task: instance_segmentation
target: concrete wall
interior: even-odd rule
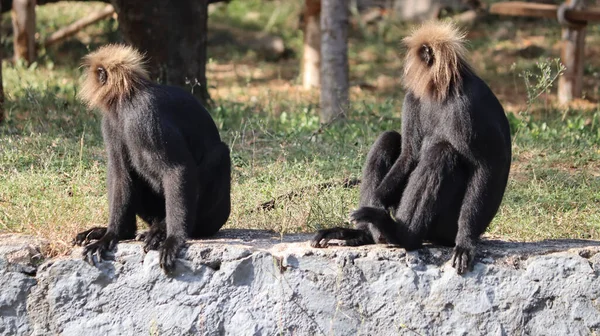
[[[473,271],[463,276],[457,275],[447,262],[452,249],[431,247],[408,253],[398,247],[374,246],[357,248],[335,247],[322,250],[310,248],[306,242],[311,237],[305,235],[279,236],[262,231],[231,231],[223,231],[217,239],[193,242],[182,252],[174,277],[164,275],[158,265],[157,252],[143,253],[141,244],[135,242],[121,243],[112,261],[95,268],[80,260],[80,249],[75,249],[72,255],[41,262],[40,247],[43,242],[26,237],[0,235],[0,335],[349,335],[600,335],[600,242],[572,240],[519,243],[488,240],[482,245]]]

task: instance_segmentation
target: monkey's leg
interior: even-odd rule
[[[229,150],[226,144],[222,143],[206,154],[205,159],[201,164],[203,168],[199,173],[200,193],[198,199],[196,224],[188,230],[189,236],[193,238],[202,238],[211,236],[217,233],[226,222],[229,217],[231,209],[231,162]]]
[[[166,215],[166,237],[159,249],[160,255],[160,266],[167,272],[172,271],[175,265],[175,259],[187,236],[196,237],[215,233],[225,224],[230,212],[230,178],[231,166],[228,147],[225,143],[221,142],[216,144],[206,152],[203,160],[197,164],[193,162],[191,156],[186,158],[188,162],[184,165],[171,169],[162,180],[165,191]]]
[[[190,162],[183,165],[177,166],[170,169],[164,175],[162,183],[164,190],[166,209],[166,237],[159,249],[159,262],[160,266],[166,273],[170,273],[174,268],[177,255],[184,244],[187,236],[187,227],[194,224],[196,217],[196,208],[198,196],[200,191],[194,162]]]
[[[378,191],[389,177],[388,177],[400,160],[402,141],[401,135],[395,131],[386,131],[380,135],[369,152],[363,171],[361,183],[359,207],[367,206],[385,209],[386,208],[378,194]],[[369,233],[370,237],[358,237],[354,239],[356,243],[352,241],[346,243],[351,246],[362,245],[374,243],[387,243],[387,241],[382,233],[376,226],[369,222],[357,222],[355,227]],[[395,204],[394,209],[399,202],[404,188],[391,198],[390,204]]]
[[[156,193],[143,181],[139,181],[137,185],[137,194],[139,194],[138,201],[136,205],[136,214],[151,227],[146,231],[138,233],[135,240],[144,241],[144,251],[157,250],[162,242],[166,239],[166,217],[165,200],[163,196]]]
[[[464,171],[459,156],[449,143],[441,142],[424,151],[421,156],[421,160],[410,176],[399,206],[392,219],[387,212],[381,209],[370,207],[364,207],[353,213],[353,218],[358,221],[369,221],[378,227],[390,243],[400,245],[409,250],[419,248],[431,229],[433,221],[437,215],[445,213],[455,197],[464,189]]]
[[[375,192],[400,156],[402,139],[400,134],[395,131],[386,131],[380,135],[369,151],[363,170],[360,189],[360,195],[359,206],[366,206],[381,207],[383,206],[379,199],[376,197]],[[396,199],[399,201],[400,197]]]
[[[380,135],[369,151],[364,167],[361,181],[359,207],[367,206],[384,208],[383,206],[375,195],[375,191],[381,182],[399,157],[401,150],[401,135],[395,131],[386,131]],[[329,240],[333,239],[342,240],[344,245],[349,246],[355,246],[371,244],[378,242],[384,242],[383,236],[379,230],[369,222],[358,222],[355,229],[351,229],[339,227],[321,230],[320,229],[311,241],[311,246],[316,247],[327,247]]]

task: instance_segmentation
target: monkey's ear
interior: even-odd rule
[[[102,85],[105,85],[107,81],[108,77],[108,74],[104,67],[100,66],[96,68],[96,74],[98,82]]]
[[[423,44],[419,49],[418,53],[419,57],[427,66],[431,66],[433,64],[434,58],[433,50],[429,45],[425,44]]]

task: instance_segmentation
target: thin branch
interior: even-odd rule
[[[46,48],[53,44],[61,41],[75,34],[84,28],[99,21],[111,16],[115,13],[115,8],[111,5],[107,5],[101,10],[97,12],[92,13],[85,17],[65,27],[60,29],[52,34],[44,41],[44,45]]]
[[[262,203],[257,207],[249,212],[250,213],[261,211],[269,211],[274,209],[276,205],[286,200],[290,200],[296,197],[300,196],[304,194],[308,191],[314,188],[321,190],[328,189],[336,186],[340,186],[344,188],[351,188],[356,186],[360,184],[360,179],[356,178],[347,178],[341,181],[333,181],[321,183],[319,184],[306,186],[299,189],[276,197],[266,202]]]

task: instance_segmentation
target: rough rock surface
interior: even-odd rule
[[[43,246],[43,242],[32,237],[4,235],[0,233],[0,335],[15,335],[28,334],[30,330],[30,326],[26,307],[26,301],[31,289],[36,283],[35,276],[37,264],[41,261],[42,257],[40,250]]]
[[[112,261],[101,263],[98,269],[80,259],[80,249],[74,249],[72,256],[53,259],[36,266],[40,247],[32,239],[0,237],[0,335],[364,335],[600,335],[600,241],[564,240],[523,243],[489,240],[482,242],[473,271],[460,277],[447,262],[451,253],[450,248],[430,247],[408,253],[398,247],[374,246],[356,248],[336,247],[313,249],[306,242],[311,236],[295,235],[280,237],[265,231],[225,230],[212,240],[194,241],[182,252],[174,276],[165,276],[158,265],[158,252],[144,254],[140,242],[120,243]]]

